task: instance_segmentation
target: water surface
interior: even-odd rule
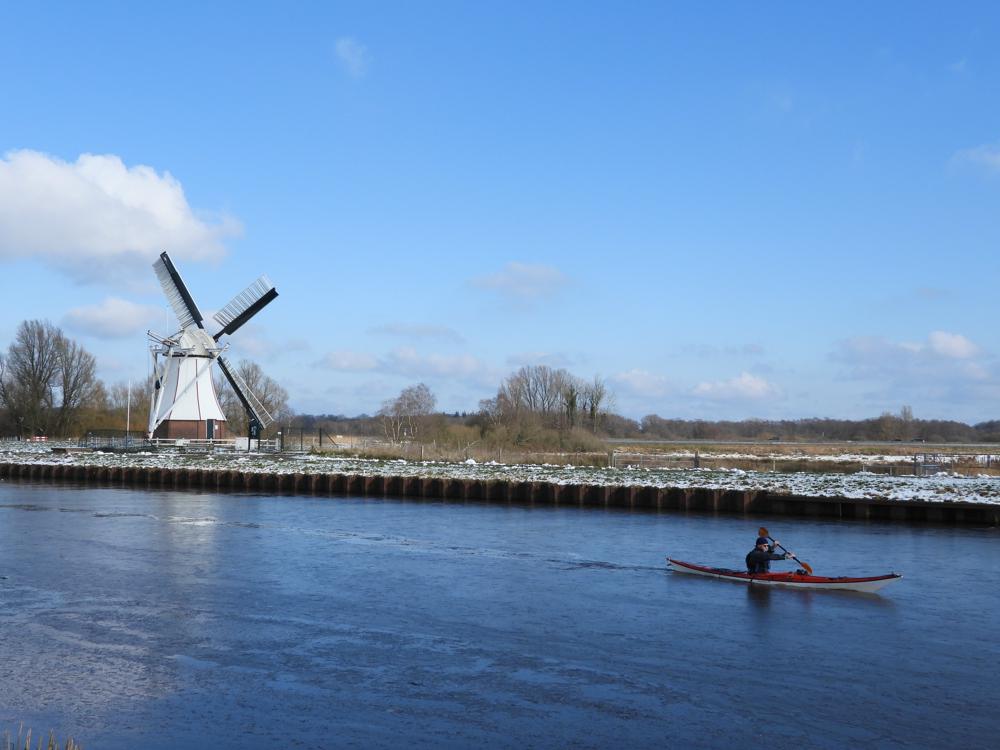
[[[73,735],[89,748],[260,747],[729,747],[757,742],[795,747],[995,747],[1000,723],[995,707],[1000,613],[998,530],[842,522],[436,503],[98,489],[3,482],[0,486],[0,631],[5,679],[0,682],[0,720]],[[761,523],[822,574],[873,574],[897,570],[906,576],[879,595],[763,589],[665,572],[664,554],[708,564],[740,565]]]

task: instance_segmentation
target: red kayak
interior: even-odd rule
[[[777,585],[808,589],[817,589],[846,590],[864,592],[873,592],[901,578],[900,574],[893,573],[885,575],[869,577],[829,577],[792,573],[756,573],[752,574],[742,571],[702,566],[667,558],[668,568],[674,571],[757,585]]]

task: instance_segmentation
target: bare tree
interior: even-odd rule
[[[562,394],[562,401],[563,409],[565,414],[567,427],[571,430],[576,426],[577,417],[579,409],[580,400],[582,395],[580,382],[575,378],[569,378],[564,386]]]
[[[554,370],[544,365],[536,365],[523,367],[508,377],[500,387],[497,398],[509,418],[527,412],[541,416],[542,420],[555,427],[563,407],[564,394],[568,385],[575,380],[565,369]]]
[[[92,401],[97,392],[96,363],[94,356],[85,350],[74,341],[67,339],[60,332],[57,344],[59,361],[58,378],[58,386],[61,392],[58,406],[54,418],[54,429],[57,434],[66,435],[74,418],[81,408]]]
[[[405,416],[409,434],[413,439],[417,439],[426,418],[431,414],[436,403],[436,398],[425,383],[421,383],[404,389],[401,393],[399,399],[401,403],[402,411]]]
[[[387,439],[394,443],[399,443],[403,437],[418,439],[422,430],[423,424],[432,412],[436,403],[436,398],[426,384],[420,383],[406,388],[394,399],[385,400],[378,413]]]
[[[598,431],[600,420],[609,409],[606,401],[610,400],[606,381],[596,374],[593,381],[585,386],[583,390],[583,396],[584,408],[587,414],[591,428],[594,433]]]
[[[520,445],[552,440],[557,436],[559,445],[563,446],[577,428],[584,425],[596,434],[607,412],[610,397],[605,380],[595,376],[592,382],[585,382],[563,369],[553,369],[543,365],[522,367],[507,377],[501,384],[495,398],[481,401],[477,418],[484,438],[489,432],[496,439]]]
[[[142,428],[149,408],[150,395],[153,390],[156,377],[152,372],[143,381],[120,381],[105,388],[104,393],[105,400],[103,406],[108,420],[116,427],[123,427],[127,425],[136,429]],[[220,394],[220,405],[222,401],[222,394]]]
[[[479,412],[483,418],[483,423],[487,428],[495,430],[499,428],[503,422],[503,409],[499,398],[479,400]]]
[[[394,444],[400,442],[405,421],[405,417],[400,410],[399,398],[385,400],[377,413],[381,421],[386,439]]]
[[[245,359],[240,361],[235,369],[236,374],[259,400],[278,426],[285,423],[292,415],[288,402],[288,391],[266,374],[257,363]],[[221,407],[226,417],[231,435],[249,435],[249,418],[240,400],[227,380],[223,378],[217,378],[215,383]]]
[[[72,428],[81,408],[93,399],[97,393],[96,364],[94,357],[75,342],[65,337],[61,330],[47,321],[34,320],[21,322],[4,360],[3,374],[0,378],[0,400],[20,429],[32,436],[53,433],[64,435]]]

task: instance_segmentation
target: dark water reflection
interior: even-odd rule
[[[761,520],[448,504],[130,491],[2,483],[0,487],[0,613],[4,677],[0,684],[0,719],[74,734],[90,748],[257,747],[727,747],[753,743],[817,747],[995,747],[1000,724],[996,711],[998,531],[764,519],[770,529],[820,573],[859,574],[899,570],[907,576],[880,596],[756,588],[665,572],[662,557],[739,566]]]

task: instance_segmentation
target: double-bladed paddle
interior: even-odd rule
[[[774,545],[782,550],[800,565],[805,570],[807,574],[811,575],[813,571],[812,567],[795,556],[788,552],[788,550],[774,540],[770,535],[766,527],[760,527],[758,531],[759,536],[769,539]]]

